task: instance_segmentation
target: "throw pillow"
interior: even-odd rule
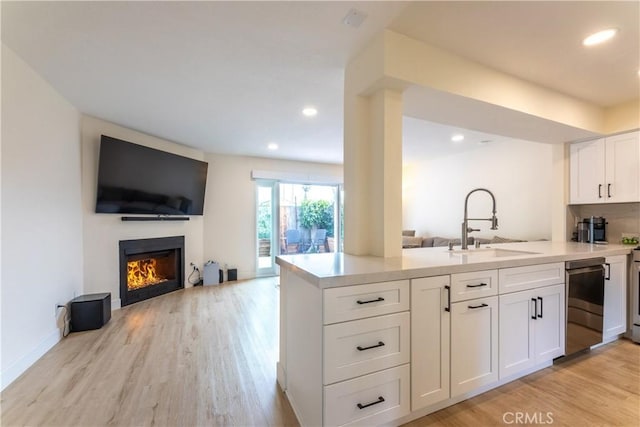
[[[402,236],[414,237],[416,231],[414,230],[402,230]]]

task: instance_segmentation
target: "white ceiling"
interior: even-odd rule
[[[342,161],[342,110],[343,72],[348,59],[363,48],[371,37],[386,27],[533,82],[601,106],[612,105],[639,97],[640,15],[639,2],[307,2],[2,2],[2,40],[83,113],[210,152],[338,163]],[[536,122],[535,118],[513,117],[506,129],[494,127],[490,119],[493,113],[480,103],[460,105],[460,101],[446,96],[426,104],[417,89],[407,93],[407,109],[422,112],[411,116],[488,133],[483,139],[493,139],[492,131],[511,137],[554,142],[589,136],[578,130]],[[434,144],[445,143],[438,139],[456,129],[427,124],[405,127],[406,140]],[[589,51],[579,44],[587,33],[610,25],[620,28],[619,38]],[[352,7],[369,15],[357,30],[340,22]],[[315,105],[320,112],[316,118],[303,117],[300,110],[307,105]],[[266,150],[269,142],[279,143],[277,153]]]

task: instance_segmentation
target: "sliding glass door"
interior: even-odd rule
[[[276,274],[275,256],[279,254],[310,254],[336,252],[342,252],[342,227],[343,223],[342,206],[342,187],[337,185],[327,185],[284,183],[273,180],[256,180],[256,276],[267,276]]]
[[[341,250],[341,221],[340,196],[339,185],[327,185],[284,183],[279,183],[279,228],[280,254],[287,254],[308,253],[306,254],[335,252]]]

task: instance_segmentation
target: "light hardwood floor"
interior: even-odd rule
[[[114,311],[111,321],[100,330],[73,333],[59,343],[2,393],[2,426],[26,425],[37,426],[123,426],[146,425],[171,426],[255,426],[298,425],[295,415],[276,383],[276,363],[278,355],[278,277],[181,290]]]
[[[228,283],[219,286],[190,288],[136,304],[114,312],[111,321],[100,330],[74,333],[59,343],[2,393],[0,425],[5,426],[123,426],[146,425],[169,426],[294,426],[298,424],[287,400],[276,384],[275,374],[278,346],[278,302],[277,277]],[[407,426],[471,426],[516,425],[517,413],[526,414],[542,424],[569,426],[640,426],[640,346],[624,339],[562,364],[557,365],[412,422]]]

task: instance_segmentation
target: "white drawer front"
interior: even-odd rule
[[[475,272],[451,274],[451,301],[454,302],[496,295],[498,294],[498,270],[488,270]]]
[[[499,290],[500,294],[532,289],[548,285],[561,284],[565,282],[565,266],[563,262],[557,263],[543,264],[519,267],[507,268],[499,270]]]
[[[405,311],[409,309],[409,281],[405,280],[395,281],[326,289],[323,294],[324,312],[324,324],[328,324]]]
[[[324,326],[324,385],[329,384],[409,362],[410,356],[410,312],[404,312],[395,314]]]
[[[324,426],[354,426],[358,425],[367,426],[379,425],[410,414],[410,369],[408,364],[328,386],[324,387]]]

